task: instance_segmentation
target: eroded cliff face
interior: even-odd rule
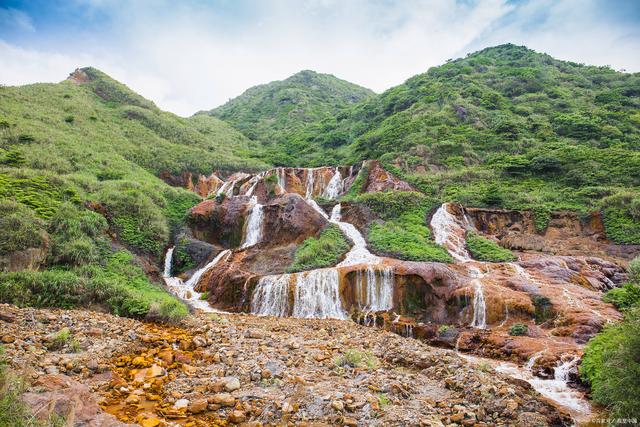
[[[204,272],[195,289],[206,293],[208,302],[213,308],[237,312],[256,312],[256,300],[261,314],[347,318],[425,340],[435,345],[449,347],[487,357],[530,365],[539,376],[551,376],[557,366],[569,357],[580,355],[583,344],[607,323],[620,318],[620,313],[601,299],[602,293],[624,281],[624,265],[639,249],[614,245],[606,239],[601,219],[596,213],[582,219],[571,212],[554,212],[544,231],[537,231],[532,212],[474,208],[446,204],[425,220],[431,225],[433,236],[456,258],[454,263],[415,262],[368,255],[360,262],[350,263],[311,273],[284,274],[298,246],[308,237],[315,236],[334,219],[330,211],[362,171],[369,171],[362,181],[365,191],[411,191],[411,186],[388,173],[376,162],[368,162],[367,167],[298,169],[278,168],[255,175],[236,174],[217,186],[218,196],[202,202],[191,210],[189,222],[193,236],[221,248],[232,249],[231,254],[214,268]],[[465,246],[465,237],[470,230],[513,250],[518,261],[497,263],[472,260]],[[343,202],[338,220],[352,227],[352,252],[364,238],[372,222],[380,220],[366,206],[351,202]],[[260,239],[244,246],[251,216],[258,208],[260,213]],[[516,324],[526,325],[528,330],[524,336],[514,336],[509,329]],[[325,210],[313,202],[320,197]]]

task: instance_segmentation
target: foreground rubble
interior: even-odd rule
[[[473,366],[451,351],[433,348],[413,339],[346,321],[256,317],[248,315],[196,314],[179,327],[151,324],[89,311],[20,309],[0,304],[0,335],[10,366],[32,383],[23,399],[43,416],[52,411],[75,418],[77,425],[118,426],[135,423],[148,427],[171,425],[195,426],[241,424],[250,425],[461,425],[483,426],[502,425],[570,425],[570,417],[537,394],[527,383],[511,379],[495,372],[488,366]]]

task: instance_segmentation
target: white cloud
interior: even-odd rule
[[[640,69],[639,58],[630,58],[638,49],[638,34],[625,37],[625,27],[611,28],[611,23],[599,22],[594,7],[578,7],[584,3],[577,0],[546,1],[514,5],[504,0],[490,0],[475,2],[448,0],[369,1],[363,0],[292,0],[219,2],[217,8],[205,3],[89,0],[75,0],[84,5],[89,4],[91,16],[107,13],[111,27],[59,46],[55,51],[21,48],[8,42],[0,43],[0,82],[7,84],[61,80],[77,66],[94,65],[154,101],[162,108],[184,115],[219,105],[254,85],[284,78],[304,68],[328,73],[379,91],[400,83],[415,74],[476,49],[504,42],[513,42],[551,53],[555,56],[587,63],[610,64],[619,68]],[[547,16],[532,32],[531,19]]]

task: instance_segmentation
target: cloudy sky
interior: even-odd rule
[[[184,116],[220,105],[253,85],[282,79],[304,68],[329,73],[380,92],[434,66],[485,47],[508,42],[524,45],[560,58],[635,72],[640,71],[640,0],[202,0],[38,0],[22,1],[0,0],[0,84],[11,85],[61,81],[76,68],[90,65],[98,68],[155,102],[162,108]]]

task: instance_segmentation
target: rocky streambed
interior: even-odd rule
[[[570,415],[541,396],[526,382],[502,374],[487,364],[469,362],[452,351],[434,348],[414,339],[347,321],[262,317],[240,314],[196,314],[178,327],[151,324],[88,311],[21,309],[3,304],[0,308],[0,333],[10,367],[30,382],[24,399],[42,418],[52,411],[65,416],[80,426],[120,426],[133,423],[148,427],[177,425],[198,426],[239,424],[250,425],[468,425],[479,426],[508,425],[572,425]],[[60,331],[67,331],[63,340]]]

